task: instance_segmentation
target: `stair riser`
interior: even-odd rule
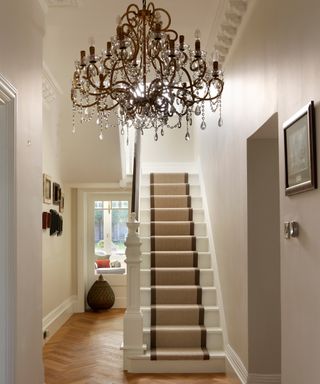
[[[198,266],[200,269],[204,269],[212,267],[211,266],[211,255],[208,253],[199,253],[198,256]],[[149,269],[151,266],[150,253],[144,253],[142,256],[142,260],[141,269]]]
[[[196,240],[196,251],[201,252],[208,252],[208,238],[199,238],[199,236]],[[150,238],[142,237],[141,238],[141,243],[142,241],[141,248],[141,252],[150,252],[151,250]]]
[[[204,223],[195,223],[194,230],[195,237],[196,236],[207,236],[206,224]],[[140,236],[143,237],[150,237],[150,223],[141,223],[140,228]]]
[[[222,332],[213,332],[207,331],[207,342],[206,340],[207,345],[206,346],[208,350],[212,350],[221,351],[223,348],[223,343]],[[147,345],[147,348],[150,349],[150,332],[149,330],[143,332],[143,343]],[[175,347],[179,347],[178,345]]]
[[[204,222],[204,211],[200,209],[194,209],[193,212],[193,217],[192,221],[197,222]],[[150,209],[146,210],[141,210],[140,215],[140,221],[143,222],[149,222],[151,221],[150,216]]]
[[[150,197],[142,197],[140,201],[140,209],[149,209],[151,208]],[[192,197],[191,202],[191,207],[194,208],[201,209],[202,207],[202,198],[200,197]],[[159,208],[166,208],[164,207],[156,207]]]
[[[190,185],[189,190],[189,192],[190,196],[195,197],[200,197],[201,195],[200,186],[198,185]],[[148,197],[146,198],[150,197],[150,186],[148,185],[142,185],[141,188],[140,192],[140,196],[141,198]]]
[[[200,285],[204,287],[205,286],[213,287],[213,270],[203,271],[204,270],[200,271]],[[150,287],[151,281],[151,276],[150,270],[144,270],[146,271],[141,271],[141,286],[144,287]]]
[[[205,309],[204,320],[204,325],[207,327],[218,327],[220,326],[220,322],[219,311],[217,310],[209,310]],[[146,308],[142,308],[143,317],[143,326],[146,327],[150,327],[151,325],[150,307]]]
[[[202,290],[202,305],[207,306],[215,306],[217,305],[216,296],[216,292],[215,288],[206,288]],[[142,287],[141,290],[141,306],[150,306],[151,300],[151,292],[150,288],[146,288]]]
[[[188,183],[191,184],[199,184],[199,176],[196,174],[189,174],[188,177]],[[141,184],[144,185],[149,185],[150,183],[150,174],[143,174],[141,177]]]

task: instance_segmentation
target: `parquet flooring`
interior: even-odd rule
[[[224,375],[194,374],[129,374],[122,371],[122,352],[120,348],[122,340],[122,322],[124,310],[114,309],[110,311],[98,313],[89,312],[73,315],[65,324],[47,343],[44,347],[43,353],[45,372],[45,384],[52,384],[145,384],[149,383],[156,384],[164,384],[168,383],[181,384],[232,384]]]

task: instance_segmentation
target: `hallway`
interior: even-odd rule
[[[124,311],[120,309],[114,309],[110,311],[98,313],[89,312],[73,315],[65,324],[50,340],[44,347],[45,384],[121,384],[125,383],[138,384],[152,383],[157,384],[173,383],[178,384],[233,384],[223,375],[195,374],[191,375],[165,374],[160,375],[150,374],[127,374],[122,371],[122,352],[119,347],[122,341],[122,320]]]

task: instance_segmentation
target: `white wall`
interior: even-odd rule
[[[248,369],[248,291],[247,201],[246,141],[264,122],[277,112],[279,120],[279,156],[281,229],[283,221],[295,218],[301,225],[300,238],[287,241],[281,236],[282,347],[282,384],[319,383],[318,363],[320,351],[320,334],[318,330],[320,319],[320,291],[319,287],[320,261],[320,239],[318,234],[320,207],[320,191],[316,190],[287,198],[284,193],[284,183],[283,122],[313,98],[315,102],[319,128],[320,71],[319,31],[320,3],[315,0],[251,1],[250,17],[228,59],[225,69],[225,90],[223,98],[224,127],[218,128],[214,116],[209,117],[207,131],[199,133],[199,144],[198,151],[204,173],[218,261],[230,344]],[[317,141],[319,149],[320,134]]]
[[[0,24],[0,73],[18,90],[17,105],[17,114],[15,144],[16,148],[15,158],[16,162],[16,197],[17,219],[17,310],[16,329],[17,343],[15,363],[16,367],[16,384],[24,383],[43,384],[41,319],[42,312],[41,229],[42,173],[42,127],[41,92],[43,17],[40,7],[36,1],[10,0],[12,1],[1,1]]]
[[[167,162],[171,163],[178,162],[192,162],[195,160],[194,153],[194,127],[191,127],[190,134],[191,138],[189,141],[185,141],[186,127],[185,119],[183,119],[181,129],[176,128],[172,130],[166,128],[164,137],[158,131],[159,141],[154,140],[154,130],[146,131],[141,138],[141,163],[160,163]]]
[[[59,120],[61,112],[61,96],[58,89],[54,85],[55,81],[47,70],[43,70],[46,83],[50,89],[51,97],[45,98],[43,104],[43,172],[51,177],[52,181],[59,183],[65,196],[64,208],[64,212],[60,213],[63,218],[63,232],[61,236],[50,236],[50,229],[42,230],[42,248],[43,256],[42,260],[43,278],[43,328],[49,331],[50,337],[73,312],[73,304],[77,290],[74,269],[76,262],[76,258],[72,249],[71,236],[71,189],[62,181],[62,163],[60,154],[59,127]],[[53,209],[59,212],[59,206],[51,204],[44,203],[42,207],[43,211],[48,212]]]

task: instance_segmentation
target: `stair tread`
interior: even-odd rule
[[[176,332],[180,330],[183,331],[191,331],[198,330],[204,327],[204,326],[196,325],[155,325],[157,326],[153,326],[153,328],[155,328],[160,331],[169,331]],[[219,327],[209,327],[205,326],[206,331],[208,332],[206,333],[221,333],[223,328]],[[143,331],[146,332],[150,332],[150,331],[152,327],[148,327],[143,327]]]
[[[198,304],[154,304],[153,306],[155,306],[160,309],[165,308],[173,308],[171,307],[177,308],[181,308],[182,309],[187,308],[191,307],[189,308],[199,307],[200,305]],[[209,311],[214,310],[219,310],[219,307],[217,306],[209,306],[201,305],[205,310]],[[151,306],[151,305],[149,306],[141,306],[141,310],[151,310]]]

